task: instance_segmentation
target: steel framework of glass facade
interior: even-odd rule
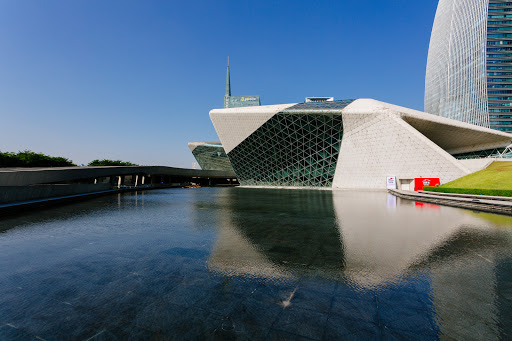
[[[451,155],[457,159],[472,159],[489,158],[493,158],[508,159],[512,158],[512,149],[509,145],[508,147],[497,148],[478,151],[464,153],[456,154]]]
[[[335,172],[343,133],[342,115],[332,114],[301,114],[279,113],[270,119],[236,147],[228,153],[233,168],[241,185],[248,186],[285,186],[308,187],[331,187]]]
[[[512,131],[512,2],[508,0],[440,0],[437,10],[430,43],[425,84],[425,111],[434,114],[503,131]]]

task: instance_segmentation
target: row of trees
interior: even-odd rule
[[[102,160],[94,160],[89,163],[88,166],[137,166],[139,165],[130,162],[118,160],[112,160],[104,159]]]
[[[69,159],[62,157],[55,157],[26,150],[17,153],[9,152],[0,152],[0,167],[62,167],[77,166]],[[88,166],[137,166],[136,164],[129,162],[118,160],[112,160],[104,159],[102,160],[94,160],[89,163]]]
[[[16,153],[8,152],[0,152],[0,167],[55,167],[76,166],[72,161],[66,158],[62,157],[54,157],[46,155],[41,153],[37,153],[27,150]]]

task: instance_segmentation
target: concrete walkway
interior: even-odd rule
[[[415,192],[396,190],[389,189],[388,192],[398,197],[406,199],[448,206],[464,208],[480,211],[510,215],[512,215],[512,197],[503,197],[479,195],[472,195],[448,193],[430,192],[423,191]]]

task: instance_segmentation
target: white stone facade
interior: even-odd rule
[[[223,109],[215,109],[210,112],[210,116],[214,126],[225,150],[227,154],[248,136],[262,125],[270,118],[279,112],[295,104],[283,104],[281,105],[257,106],[250,109],[246,107]]]
[[[290,109],[293,105],[252,107],[232,109],[215,109],[210,112],[210,116],[221,141],[231,160],[230,152],[247,139],[275,115],[341,115],[343,123],[343,132],[334,175],[332,179],[332,188],[343,189],[365,188],[370,189],[385,189],[387,176],[397,176],[398,183],[420,177],[432,177],[439,178],[443,184],[478,170],[478,165],[485,166],[487,162],[469,162],[456,159],[452,154],[478,151],[507,146],[512,143],[512,135],[493,130],[369,99],[357,99],[342,109],[330,108],[321,108],[300,110],[300,106]],[[308,132],[311,139],[315,139],[314,133]],[[236,174],[236,164],[231,159]],[[274,146],[268,146],[269,151]],[[259,164],[259,168],[266,166]]]

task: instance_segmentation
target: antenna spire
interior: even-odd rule
[[[226,81],[225,96],[231,96],[230,76],[229,59],[229,55],[228,57],[227,70]]]

